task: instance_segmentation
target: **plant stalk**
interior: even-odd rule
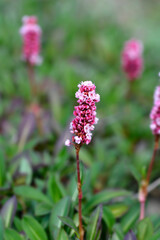
[[[139,193],[140,210],[140,220],[142,220],[145,216],[145,203],[147,198],[148,192],[148,190],[147,189],[149,184],[152,171],[156,156],[157,151],[159,146],[159,135],[155,135],[155,139],[154,146],[153,154],[148,168],[146,179],[142,181]]]
[[[145,201],[141,201],[140,204],[140,215],[139,220],[143,220],[145,216]]]
[[[80,145],[78,143],[76,146],[76,153],[77,169],[77,181],[78,195],[79,205],[78,209],[79,215],[79,228],[80,240],[83,240],[84,232],[82,222],[82,190],[81,186],[80,171],[80,165],[79,167],[80,163],[79,158]]]
[[[154,148],[152,157],[147,173],[147,180],[146,178],[148,185],[149,183],[152,170],[156,155],[159,145],[159,135],[155,135],[155,137]]]
[[[28,76],[30,84],[31,92],[33,97],[35,97],[37,93],[37,88],[35,78],[34,66],[29,63],[27,64]]]

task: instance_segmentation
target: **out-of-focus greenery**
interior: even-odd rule
[[[160,31],[159,24],[160,1],[151,1],[103,0],[99,1],[93,0],[44,0],[13,0],[0,0],[0,119],[0,204],[1,208],[0,227],[0,240],[3,235],[5,240],[16,239],[44,240],[49,239],[61,240],[70,239],[78,239],[77,224],[78,226],[75,153],[74,149],[65,147],[64,142],[69,133],[69,123],[72,118],[73,107],[76,103],[75,94],[79,81],[92,80],[96,85],[96,91],[101,95],[101,101],[97,105],[97,115],[99,119],[91,144],[82,148],[80,154],[83,183],[83,217],[87,240],[98,239],[110,239],[115,240],[124,239],[124,235],[128,233],[126,240],[134,236],[130,229],[134,230],[138,240],[159,239],[160,231],[160,215],[155,214],[138,223],[139,206],[133,196],[138,190],[139,182],[145,174],[152,154],[154,139],[149,128],[149,115],[153,102],[153,92],[158,83],[158,73],[160,69]],[[38,99],[40,106],[48,112],[50,117],[50,130],[42,136],[35,129],[26,143],[21,153],[17,146],[17,136],[19,132],[19,128],[27,108],[33,101],[31,94],[25,63],[21,62],[21,48],[22,44],[19,29],[22,24],[21,20],[24,15],[36,15],[43,32],[42,37],[42,50],[43,64],[36,68],[36,81],[42,87]],[[142,77],[131,84],[127,80],[121,69],[120,55],[125,41],[131,38],[136,38],[142,40],[144,47],[144,71]],[[158,179],[160,163],[157,158],[151,180]],[[130,89],[131,94],[127,96]]]

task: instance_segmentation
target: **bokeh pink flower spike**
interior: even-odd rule
[[[94,129],[94,125],[98,123],[98,119],[96,116],[96,108],[95,103],[100,101],[100,95],[96,94],[95,90],[96,86],[90,81],[85,81],[83,82],[82,83],[78,85],[79,89],[74,96],[79,99],[78,100],[79,105],[74,107],[76,108],[75,109],[73,113],[75,117],[71,123],[70,124],[70,132],[75,135],[72,137],[72,141],[71,142],[68,138],[65,142],[65,146],[69,146],[72,144],[80,144],[80,145],[84,144],[88,144],[91,142],[92,136],[92,132]]]
[[[40,53],[41,43],[41,29],[39,25],[37,23],[37,18],[34,16],[24,16],[22,19],[23,25],[20,29],[20,33],[23,39],[23,52],[22,54],[23,60],[27,62],[32,65],[39,65],[42,63],[42,59],[39,54]]]
[[[151,123],[150,125],[150,129],[151,129],[153,134],[156,135],[160,135],[160,86],[157,86],[154,94],[154,104],[150,114]]]
[[[142,57],[143,51],[143,45],[141,41],[134,39],[128,40],[130,41],[125,42],[124,49],[123,48],[121,59],[123,71],[125,72],[128,79],[128,80],[132,81],[140,77],[142,73],[143,69],[143,55]]]

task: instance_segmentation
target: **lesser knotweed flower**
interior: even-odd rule
[[[98,119],[96,116],[96,108],[95,103],[100,101],[100,95],[95,93],[95,90],[96,86],[90,81],[85,81],[78,85],[79,89],[74,96],[79,99],[78,100],[79,105],[74,107],[76,108],[75,109],[73,113],[75,117],[71,123],[70,124],[70,132],[75,135],[72,138],[73,145],[74,144],[81,144],[79,145],[85,144],[89,144],[92,138],[92,132],[94,129],[94,125],[98,123]],[[65,145],[69,146],[71,144],[70,140],[66,139]]]
[[[36,65],[41,64],[42,60],[40,56],[39,57],[40,47],[41,33],[41,29],[39,25],[37,23],[37,18],[34,16],[25,16],[22,18],[23,24],[23,25],[20,29],[20,34],[22,35],[23,41],[23,52],[22,56],[25,61],[32,65]]]
[[[151,122],[150,127],[154,136],[155,136],[154,144],[154,148],[152,156],[147,172],[146,178],[143,180],[142,181],[139,192],[140,211],[140,220],[142,220],[144,218],[145,214],[145,204],[148,192],[147,188],[150,181],[150,179],[153,167],[156,156],[157,151],[159,147],[160,128],[160,87],[158,86],[155,91],[154,96],[154,104],[152,109],[150,115]]]
[[[156,135],[160,135],[160,87],[158,86],[155,91],[154,96],[154,105],[151,111],[150,116],[151,122],[150,127],[152,131],[153,134]]]
[[[141,41],[135,39],[131,39],[125,43],[124,48],[122,52],[122,56],[121,60],[122,64],[122,67],[127,76],[127,78],[131,81],[135,80],[136,79],[141,75],[143,68],[143,60],[142,56],[143,50],[143,45]]]

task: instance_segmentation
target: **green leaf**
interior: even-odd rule
[[[100,231],[101,233],[100,228],[100,226],[98,226],[99,220],[100,219],[101,221],[101,218],[102,210],[100,206],[98,206],[96,210],[93,213],[90,218],[90,219],[87,229],[87,239],[92,240],[98,239],[97,238],[97,237],[99,234]]]
[[[0,216],[0,239],[4,240],[3,239],[4,229],[2,218]]]
[[[41,225],[32,217],[27,215],[26,217],[25,215],[22,221],[23,229],[27,236],[30,240],[46,240],[48,239],[46,234]]]
[[[29,186],[23,185],[25,186],[22,186],[14,187],[14,192],[15,194],[24,198],[25,198],[38,201],[43,202],[44,202],[51,205],[52,207],[52,202],[41,192],[37,189]]]
[[[78,238],[79,236],[79,232],[72,219],[68,217],[59,217],[62,222],[66,225],[70,227],[72,229],[73,229],[77,236]]]
[[[50,213],[53,207],[54,206],[52,206],[49,204],[47,204],[43,202],[44,203],[40,203],[36,204],[35,209],[35,215],[38,216],[42,216],[47,214]]]
[[[153,235],[155,236],[153,236],[148,240],[159,240],[160,238],[160,230],[158,231]]]
[[[22,225],[22,221],[17,217],[15,217],[14,220],[14,224],[16,228],[18,231],[19,232],[21,232],[23,230]]]
[[[137,236],[138,240],[150,240],[148,239],[152,238],[153,234],[153,226],[149,218],[147,218],[143,219],[143,220],[139,222],[138,227],[138,231]]]
[[[102,192],[101,192],[95,195],[84,205],[83,210],[85,212],[89,212],[89,210],[96,206],[96,205],[107,202],[112,199],[118,197],[123,196],[127,196],[130,194],[126,191],[122,191],[124,190],[119,191],[115,191],[107,190]]]
[[[118,240],[124,240],[124,235],[121,227],[120,224],[116,224],[115,226],[114,224],[113,230],[115,233],[115,239]]]
[[[117,218],[121,217],[123,214],[127,212],[128,208],[128,206],[124,204],[121,204],[117,203],[119,204],[115,204],[108,206],[108,207],[111,211],[114,217]]]
[[[6,228],[10,226],[11,225],[16,212],[17,206],[17,200],[15,196],[14,196],[8,200],[3,206],[0,213],[1,213],[2,218],[4,222],[4,224]]]
[[[4,157],[1,150],[0,151],[0,186],[1,188],[4,184],[5,180],[5,172],[6,174],[5,167],[5,162]]]
[[[88,166],[91,166],[92,164],[93,163],[91,154],[85,149],[83,148],[81,148],[80,155],[80,161],[81,159],[83,163]]]
[[[50,230],[51,236],[54,236],[54,238],[58,238],[57,237],[62,225],[62,221],[59,218],[59,216],[67,216],[70,206],[70,201],[69,197],[66,197],[62,199],[57,203],[56,203],[52,211],[49,224],[49,228]]]
[[[69,240],[69,238],[66,232],[62,229],[61,229],[56,240]]]
[[[135,205],[131,207],[131,208],[123,218],[122,217],[121,224],[122,228],[124,232],[124,233],[128,232],[128,230],[132,228],[139,216],[139,206],[140,205],[136,204]]]
[[[24,157],[23,157],[20,162],[19,171],[21,174],[25,174],[26,176],[26,183],[29,184],[31,183],[32,177],[32,168],[30,163],[29,160]]]
[[[22,236],[18,234],[15,230],[11,229],[7,229],[5,230],[4,239],[7,240],[23,240]]]
[[[103,219],[105,222],[110,232],[112,231],[112,228],[115,222],[115,219],[112,213],[109,208],[105,206],[104,208],[103,206]]]
[[[54,174],[55,175],[50,176],[48,184],[48,190],[51,197],[53,201],[54,202],[56,203],[57,202],[62,198],[65,196],[65,191],[60,181],[58,176]]]
[[[68,186],[68,192],[69,196],[71,196],[72,203],[73,201],[75,204],[78,195],[77,184],[76,179],[75,181],[75,177],[72,177]]]

